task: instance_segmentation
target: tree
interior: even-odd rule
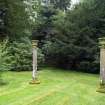
[[[32,51],[31,44],[31,40],[32,28],[37,25],[37,22],[38,12],[40,8],[40,0],[6,0],[1,0],[0,3],[0,21],[0,39],[3,35],[3,40],[5,40],[8,36],[8,46],[7,46],[9,50],[8,49],[9,56],[11,56],[12,57],[10,62],[11,64],[11,65],[10,69],[13,70],[31,70],[32,64],[31,66],[32,58],[32,54],[31,49]],[[43,55],[40,50],[40,54],[38,59],[40,59],[38,63],[42,62],[43,56]],[[1,32],[2,34],[2,36],[1,37]],[[21,58],[22,56],[22,60]]]
[[[5,32],[6,36],[10,36],[8,37],[13,38],[19,37],[23,35],[24,35],[25,31],[26,31],[27,27],[26,27],[28,23],[27,18],[27,16],[25,12],[25,7],[22,1],[20,0],[14,0],[16,1],[12,0],[7,1],[9,0],[4,0],[0,1],[1,6],[2,4],[1,9],[6,10],[6,12],[5,16],[3,20],[5,28]]]
[[[95,0],[91,1],[91,0],[89,1],[80,3],[76,5],[75,6],[74,8],[70,10],[65,14],[64,14],[61,12],[54,16],[53,21],[53,26],[56,33],[55,34],[51,39],[50,37],[50,43],[46,43],[44,46],[45,55],[47,51],[46,59],[47,58],[48,60],[46,61],[50,62],[50,64],[54,62],[57,66],[69,69],[81,70],[85,72],[90,72],[94,73],[99,72],[99,49],[97,44],[98,40],[99,37],[104,36],[105,32],[104,30],[105,28],[104,22],[105,14],[104,12],[105,6],[104,7],[105,4],[103,0],[99,1]],[[103,5],[102,3],[103,1]]]
[[[72,0],[50,0],[51,4],[55,6],[54,7],[59,9],[63,10],[63,11],[68,9],[69,7],[70,9],[71,1]]]

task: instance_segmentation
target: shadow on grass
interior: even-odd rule
[[[0,74],[0,86],[8,85],[8,82],[4,80],[3,79],[1,71]]]
[[[0,79],[0,86],[3,86],[8,84],[8,82],[2,81]]]

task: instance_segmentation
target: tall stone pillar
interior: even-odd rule
[[[99,87],[98,91],[101,92],[105,93],[105,37],[101,38],[99,38],[99,42],[100,52],[100,89]]]
[[[32,42],[33,50],[33,68],[32,77],[34,81],[36,79],[37,69],[37,45],[38,41],[37,40],[33,40]]]
[[[38,40],[32,40],[33,54],[33,65],[32,63],[33,67],[32,76],[32,81],[29,83],[33,84],[37,84],[41,82],[37,79],[37,50]]]

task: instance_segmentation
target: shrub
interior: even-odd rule
[[[14,41],[10,44],[10,48],[9,52],[12,56],[12,62],[11,60],[12,67],[11,65],[11,70],[18,71],[23,71],[32,70],[32,46],[31,41],[27,38],[23,38],[25,39],[22,39],[18,41]],[[42,53],[40,49],[38,49],[38,65],[40,66],[44,60],[42,59],[44,59],[44,55]]]
[[[0,71],[9,70],[10,70],[11,65],[10,60],[11,62],[11,56],[9,54],[8,44],[8,40],[4,40],[3,42],[0,42]]]
[[[11,56],[9,54],[8,44],[8,40],[7,39],[1,42],[0,43],[0,85],[2,85],[6,83],[3,81],[2,74],[3,72],[11,69],[11,65],[10,60],[11,62]]]

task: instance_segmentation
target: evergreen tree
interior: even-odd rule
[[[65,62],[63,62],[65,68],[66,67],[68,67],[72,69],[76,69],[83,70],[87,72],[98,72],[99,68],[99,55],[98,42],[98,38],[102,36],[104,36],[105,31],[103,30],[105,29],[104,24],[104,14],[105,16],[104,9],[105,1],[101,0],[102,1],[92,0],[94,1],[83,2],[79,4],[76,5],[74,9],[70,10],[65,18],[66,19],[57,19],[57,21],[55,21],[55,26],[59,31],[57,35],[57,38],[64,43],[64,47],[61,48],[63,48],[62,53],[64,52],[63,56],[65,56],[67,63],[66,61],[66,66],[65,66]],[[102,4],[103,1],[103,6]]]
[[[72,0],[50,0],[51,4],[55,6],[54,7],[59,9],[63,10],[63,11],[68,9],[69,7],[70,9],[71,1]]]
[[[0,14],[1,22],[0,26],[1,32],[4,31],[2,32],[6,34],[4,35],[10,37],[8,38],[16,39],[22,37],[31,35],[32,28],[31,24],[32,26],[32,19],[30,19],[32,15],[33,16],[34,15],[33,11],[27,11],[27,9],[30,10],[28,9],[33,8],[35,7],[33,5],[30,5],[31,3],[29,2],[28,1],[29,5],[26,4],[25,5],[25,0],[1,0],[0,3],[0,8],[1,12]],[[33,4],[35,5],[35,3]],[[33,6],[32,8],[31,6],[32,6]]]

